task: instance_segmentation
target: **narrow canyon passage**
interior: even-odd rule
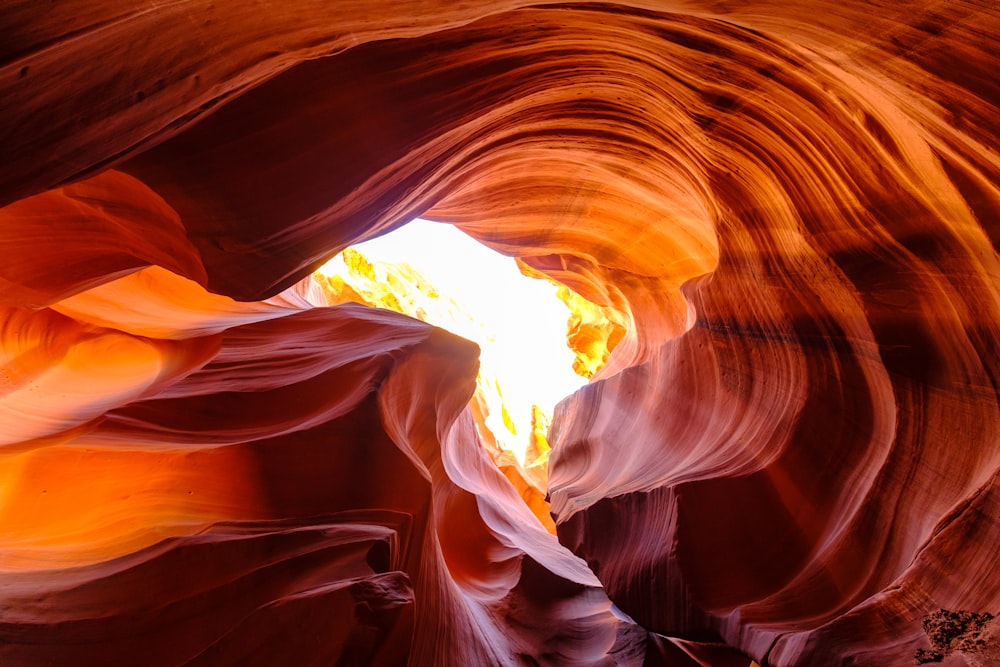
[[[0,534],[0,665],[478,665],[879,666],[1000,664],[1000,199],[1000,11],[994,3],[963,0],[728,2],[705,1],[385,3],[64,2],[51,6],[15,0],[0,15]],[[558,292],[570,321],[566,362],[582,379],[550,415],[489,402],[505,385],[480,373],[480,346],[421,320],[430,306],[393,290],[419,276],[372,261],[353,246],[416,230],[412,245],[433,240],[413,219],[467,235]]]
[[[442,328],[477,344],[480,349],[476,392],[471,405],[479,431],[493,449],[504,452],[526,466],[549,450],[545,440],[554,405],[581,387],[605,363],[625,327],[614,319],[618,314],[590,303],[567,288],[520,272],[514,259],[498,254],[452,226],[417,219],[385,236],[346,249],[319,269],[315,276],[326,295],[323,305],[353,302],[402,313]]]
[[[483,447],[547,531],[556,534],[547,497],[550,424],[556,404],[584,385],[605,363],[626,330],[621,313],[585,300],[566,286],[553,284],[531,269],[520,270],[514,259],[497,253],[452,226],[417,219],[388,234],[346,249],[321,267],[312,277],[323,296],[315,305],[327,307],[345,303],[356,303],[398,312],[442,328],[478,345],[478,370],[474,392],[469,402],[476,438],[465,446]]]

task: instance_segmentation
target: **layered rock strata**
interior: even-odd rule
[[[1000,12],[988,1],[501,3],[290,2],[239,6],[194,0],[171,3],[8,3],[0,20],[0,354],[0,661],[4,664],[440,664],[909,665],[932,647],[922,621],[939,610],[1000,613],[1000,333],[1000,85],[996,80]],[[314,307],[307,276],[350,243],[389,231],[417,215],[452,224],[600,306],[625,334],[589,386],[562,403],[553,419],[548,491],[558,538],[546,531],[480,446],[468,404],[477,372],[474,346],[422,323],[358,306]]]

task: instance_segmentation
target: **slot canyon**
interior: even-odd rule
[[[628,0],[609,2],[382,0],[231,2],[215,0],[7,1],[0,17],[0,666],[222,665],[862,667],[1000,665],[1000,434],[1000,7],[992,0]],[[400,313],[332,297],[318,269],[347,247],[391,233],[418,217],[454,227],[573,295],[577,326],[567,339],[590,381],[558,403],[532,465],[505,458],[487,440],[476,392],[479,348],[462,337]]]

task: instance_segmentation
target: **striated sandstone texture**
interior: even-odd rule
[[[1000,613],[1000,78],[1000,10],[992,0],[639,0],[619,3],[463,2],[35,2],[12,0],[0,15],[0,665],[750,665],[910,665],[936,651],[923,622],[939,611]],[[549,533],[481,445],[470,406],[478,366],[473,344],[405,316],[352,304],[323,308],[311,272],[350,243],[390,231],[417,215],[452,224],[596,304],[598,320],[581,319],[579,348],[614,349],[587,387],[560,404],[551,424],[548,493],[556,534]],[[948,664],[987,664],[996,642],[975,640],[951,651]]]

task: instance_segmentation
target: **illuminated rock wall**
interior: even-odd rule
[[[323,292],[316,304],[324,306],[353,303],[391,310],[452,331],[478,331],[488,337],[492,333],[484,330],[466,304],[458,302],[410,265],[371,261],[360,251],[348,248],[314,274],[313,279]],[[481,347],[474,392],[468,403],[480,444],[509,480],[540,522],[552,533],[556,533],[546,496],[549,446],[546,439],[551,415],[547,415],[536,405],[532,406],[531,422],[523,423],[520,434],[509,414],[499,368],[487,365],[484,352]],[[523,441],[522,457],[504,445],[519,438]]]
[[[0,402],[0,661],[4,664],[516,664],[909,665],[928,643],[920,620],[938,608],[1000,612],[1000,406],[1000,156],[997,9],[979,2],[647,2],[523,7],[514,2],[292,2],[281,3],[8,3],[0,20],[0,300],[2,304]],[[475,348],[409,318],[353,306],[314,309],[304,277],[347,244],[392,229],[418,214],[455,225],[605,308],[628,330],[591,385],[560,405],[552,425],[549,493],[559,539],[547,532],[480,448],[467,404],[475,382]]]

